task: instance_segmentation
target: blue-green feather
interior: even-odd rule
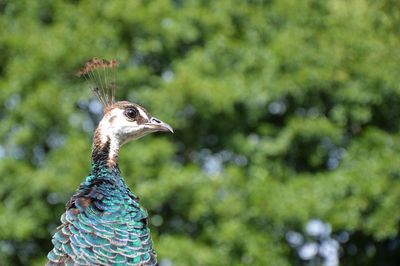
[[[54,235],[52,240],[54,247],[48,254],[49,264],[54,265],[60,264],[69,265],[155,265],[156,261],[149,230],[147,226],[147,211],[140,206],[138,197],[133,194],[127,186],[118,169],[104,166],[93,165],[93,172],[85,180],[67,205],[67,211],[61,217],[62,224]]]

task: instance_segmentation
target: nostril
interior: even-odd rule
[[[157,123],[161,123],[161,121],[155,118],[152,118],[153,121]]]

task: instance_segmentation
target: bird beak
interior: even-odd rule
[[[174,133],[174,132],[171,126],[164,122],[154,117],[152,117],[149,123],[146,123],[146,125],[150,130],[155,131],[162,131]]]

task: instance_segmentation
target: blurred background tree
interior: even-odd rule
[[[101,109],[84,82],[74,75],[86,60],[96,56],[120,61],[118,98],[139,102],[175,128],[176,134],[151,136],[123,147],[120,164],[125,177],[151,215],[150,225],[161,265],[332,265],[399,265],[400,175],[400,100],[399,51],[400,3],[392,0],[329,0],[296,1],[292,0],[232,0],[210,1],[205,0],[57,1],[0,0],[0,257],[1,265],[43,265],[51,244],[51,233],[58,224],[65,203],[90,170],[90,153],[93,130],[101,116]]]

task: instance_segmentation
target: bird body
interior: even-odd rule
[[[113,82],[111,87],[102,87],[96,91],[100,100],[104,105],[104,116],[98,126],[94,135],[92,157],[92,171],[66,205],[66,211],[61,217],[61,224],[52,238],[53,248],[48,254],[48,265],[157,265],[156,254],[153,248],[150,231],[147,225],[148,213],[139,203],[139,198],[132,193],[121,174],[118,164],[118,154],[122,145],[156,131],[168,131],[173,132],[169,125],[156,118],[152,117],[146,109],[137,104],[126,101],[114,102],[113,98],[115,87]],[[82,74],[88,73],[101,67],[115,67],[115,61],[97,60],[88,61]]]
[[[67,204],[67,210],[61,217],[62,224],[54,236],[52,242],[54,247],[48,256],[50,261],[49,265],[55,264],[70,265],[154,265],[156,260],[149,229],[147,225],[147,211],[140,206],[138,198],[131,192],[120,173],[118,168],[110,168],[106,165],[92,165],[92,172],[80,186],[76,193]]]

